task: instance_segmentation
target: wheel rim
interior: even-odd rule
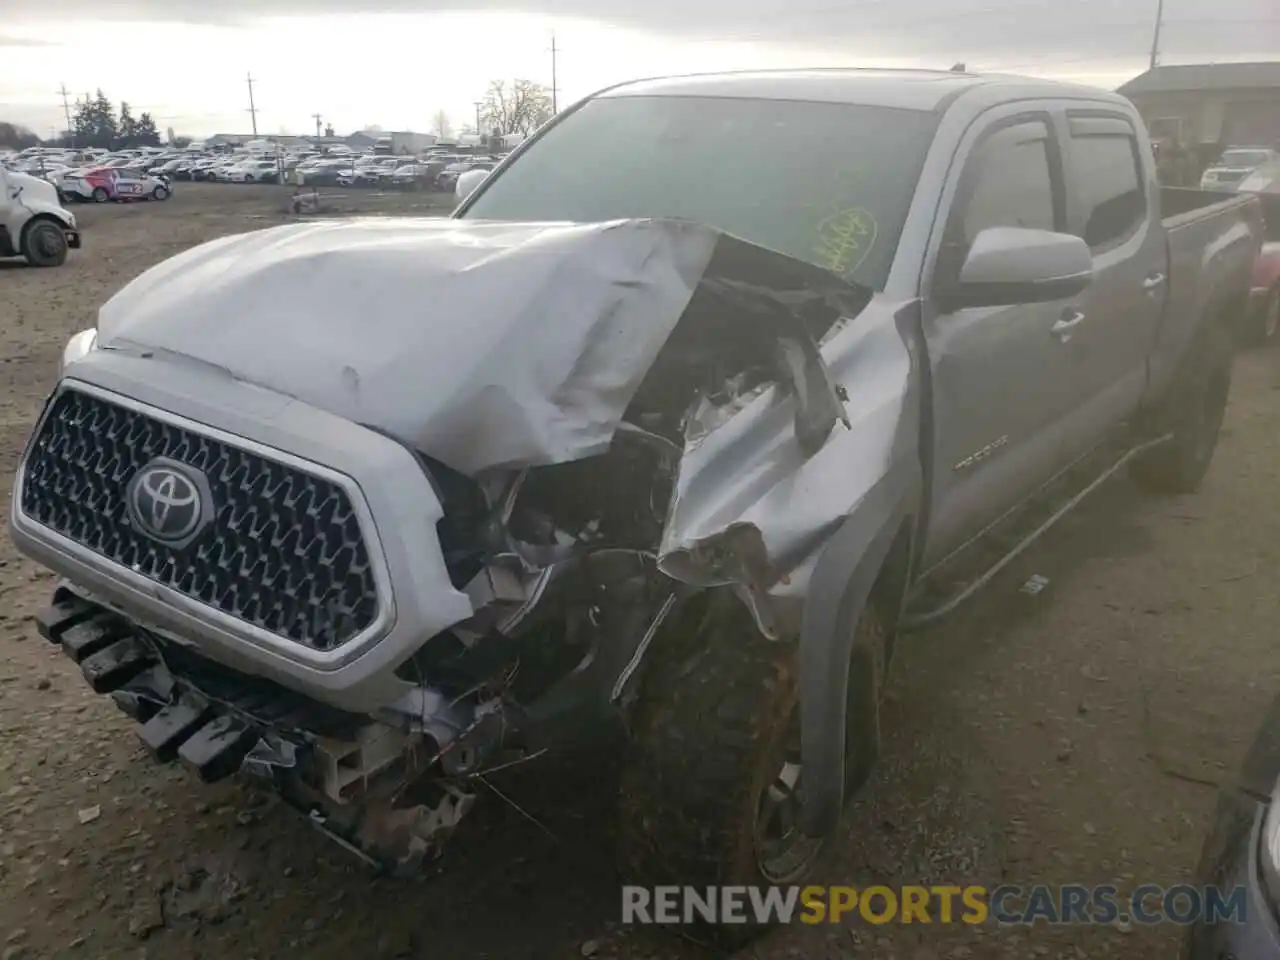
[[[805,875],[822,849],[823,841],[806,836],[799,828],[803,784],[802,780],[803,768],[800,755],[799,709],[793,712],[778,768],[773,778],[763,789],[757,803],[754,830],[754,844],[757,866],[764,879],[775,884],[790,884]]]

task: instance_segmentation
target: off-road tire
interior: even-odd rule
[[[726,593],[705,597],[705,606],[680,618],[682,626],[656,639],[631,727],[631,742],[621,777],[618,860],[623,882],[647,887],[800,884],[819,867],[830,841],[815,844],[814,854],[796,875],[771,881],[760,868],[755,839],[759,798],[777,774],[798,708],[799,674],[795,642],[771,641],[760,635],[742,603]],[[870,608],[860,624],[855,656],[866,661],[851,668],[851,682],[864,693],[849,719],[846,799],[865,781],[874,763],[885,650],[883,623]],[[682,935],[722,947],[741,945],[767,929],[750,923],[678,928]]]
[[[38,219],[30,222],[23,232],[21,242],[21,253],[32,267],[55,267],[64,264],[68,255],[68,242],[62,228],[57,224],[45,219]]]
[[[96,203],[105,203],[109,198],[109,192],[103,187],[95,187],[92,192],[92,200]]]
[[[1195,492],[1202,483],[1216,448],[1230,391],[1234,346],[1230,330],[1226,325],[1211,321],[1205,332],[1192,346],[1183,368],[1173,383],[1166,406],[1157,418],[1156,429],[1159,433],[1172,432],[1173,439],[1139,456],[1131,465],[1130,476],[1140,487],[1154,494],[1187,494]]]
[[[169,196],[169,190],[163,186],[156,186],[153,190],[151,195],[153,200],[160,202],[167,200]]]

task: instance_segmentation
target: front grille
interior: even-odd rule
[[[375,621],[379,598],[368,552],[351,500],[343,489],[331,481],[103,399],[68,388],[56,397],[30,450],[23,475],[21,509],[24,515],[102,556],[237,619],[316,650],[329,650],[346,643]],[[130,520],[126,489],[136,472],[156,457],[165,457],[205,473],[213,501],[212,518],[193,542],[176,549],[142,534]]]

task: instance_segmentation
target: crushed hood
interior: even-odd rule
[[[852,288],[820,269],[693,223],[630,219],[599,224],[521,224],[455,220],[367,219],[291,225],[223,238],[187,251],[138,276],[102,307],[99,318],[99,346],[185,357],[387,433],[469,476],[491,468],[548,465],[605,452],[628,404],[701,284],[726,281],[759,287],[763,277],[776,277],[777,302],[826,290],[847,297]]]

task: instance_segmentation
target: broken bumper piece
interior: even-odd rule
[[[123,711],[141,724],[139,735],[153,757],[164,764],[179,757],[209,783],[236,773],[261,734],[252,724],[194,692],[183,690],[161,661],[158,650],[123,619],[61,587],[50,606],[36,616],[40,636],[61,646],[65,654],[79,665],[86,681],[96,693],[109,694]]]
[[[57,589],[51,604],[36,616],[38,632],[80,666],[86,681],[95,692],[110,695],[117,706],[139,724],[138,734],[150,755],[159,763],[181,762],[209,784],[242,772],[269,779],[283,800],[325,834],[372,866],[397,872],[412,871],[439,854],[442,842],[471,807],[475,796],[457,784],[442,781],[418,787],[417,793],[436,800],[405,806],[393,805],[390,796],[425,770],[404,761],[417,755],[415,742],[391,728],[371,723],[368,717],[343,713],[257,678],[240,675],[155,636],[64,586]]]
[[[41,636],[60,647],[81,669],[84,679],[96,694],[110,694],[117,707],[141,724],[138,733],[150,754],[162,764],[180,759],[200,775],[201,780],[211,783],[237,773],[265,730],[229,705],[216,703],[173,676],[153,641],[117,615],[61,587],[48,607],[36,615],[36,624]]]

